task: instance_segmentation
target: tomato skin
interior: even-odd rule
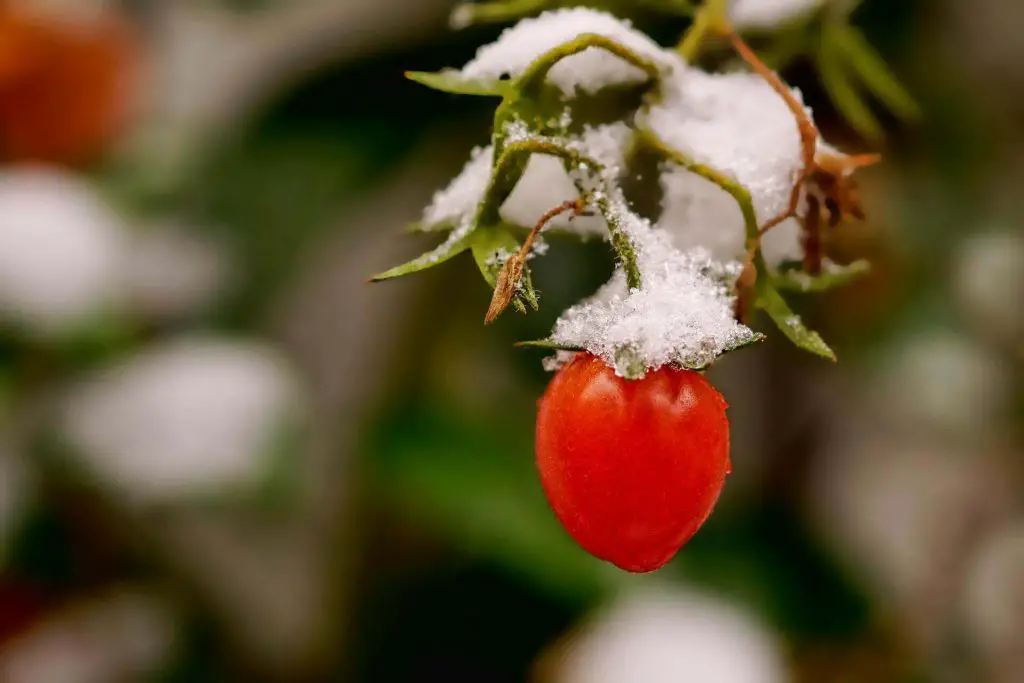
[[[717,501],[730,468],[727,406],[720,393],[697,372],[663,367],[638,380],[621,379],[598,357],[581,353],[554,376],[541,399],[536,426],[536,460],[541,483],[554,512],[568,532],[586,551],[629,572],[650,572],[666,564],[705,522]]]

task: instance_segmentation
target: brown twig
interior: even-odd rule
[[[789,218],[797,216],[802,189],[814,170],[818,136],[817,128],[811,120],[802,105],[774,71],[767,66],[734,30],[728,29],[727,36],[737,54],[781,96],[795,118],[801,142],[802,170],[793,185],[787,209],[761,226],[759,233],[763,234]]]
[[[808,210],[803,226],[803,247],[804,251],[803,266],[806,273],[815,276],[821,274],[823,256],[821,232],[821,208],[818,198],[809,194],[807,198]]]
[[[526,259],[538,235],[547,224],[556,217],[566,212],[572,211],[571,220],[581,214],[585,209],[586,203],[582,197],[566,201],[543,214],[527,236],[520,250],[506,261],[497,275],[494,293],[485,318],[485,325],[493,322],[507,307],[511,302],[517,290],[525,264]]]

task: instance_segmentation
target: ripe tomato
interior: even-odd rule
[[[133,31],[114,14],[105,14],[84,23],[32,10],[32,4],[0,5],[0,156],[6,161],[29,161],[75,164],[91,161],[122,128],[131,114],[139,56]]]
[[[542,486],[560,522],[577,542],[590,553],[630,572],[648,572],[662,567],[692,537],[710,515],[730,470],[727,406],[721,394],[697,372],[663,367],[636,381],[619,378],[600,358],[582,353],[554,376],[540,401],[536,429],[536,459]]]

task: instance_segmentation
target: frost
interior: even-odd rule
[[[509,223],[531,228],[548,211],[566,201],[578,199],[579,195],[577,184],[566,170],[562,160],[549,155],[535,154],[531,158],[522,177],[501,208],[500,216]],[[615,182],[621,174],[625,163],[625,155],[634,132],[626,123],[619,123],[585,128],[581,135],[568,137],[564,142],[565,146],[593,159],[605,167],[602,179],[606,182]],[[589,235],[607,235],[607,226],[601,216],[580,216],[571,220],[567,212],[553,219],[548,226]],[[509,140],[520,140],[530,135],[523,127],[515,127],[508,132]]]
[[[500,247],[489,257],[485,261],[485,265],[493,267],[499,267],[505,264],[514,254],[504,247]]]
[[[644,34],[632,28],[630,24],[605,13],[585,8],[572,8],[546,12],[535,18],[525,19],[502,33],[497,41],[479,49],[474,59],[464,66],[460,74],[467,79],[495,81],[507,76],[516,78],[541,54],[577,38],[580,34],[591,33],[606,36],[669,70],[680,64],[679,58],[661,48]],[[568,96],[574,96],[578,89],[591,94],[607,86],[642,82],[647,77],[643,71],[602,49],[591,48],[560,61],[549,71],[548,80]]]
[[[666,80],[666,88],[661,102],[650,109],[643,121],[658,137],[694,161],[724,173],[737,181],[750,192],[759,222],[764,223],[787,208],[792,187],[802,166],[800,140],[796,122],[782,98],[759,75],[746,73],[710,74],[694,69],[687,69]],[[743,228],[742,217],[734,202],[719,189],[684,169],[670,168],[661,182],[666,191],[663,201],[663,214],[658,224],[679,237],[679,245],[708,244],[718,258],[736,258],[742,251]],[[789,226],[774,228],[766,240],[767,251],[779,260],[799,254],[798,226],[792,221]]]
[[[555,372],[569,363],[575,356],[577,352],[564,350],[559,350],[553,355],[542,359],[542,367],[549,372]]]
[[[486,190],[490,178],[494,152],[493,146],[477,147],[472,151],[470,159],[459,174],[446,188],[435,193],[432,202],[424,211],[423,222],[429,225],[450,223],[457,227],[471,219]]]
[[[636,362],[651,370],[670,363],[697,368],[706,367],[724,352],[755,340],[756,334],[735,320],[732,308],[731,282],[739,275],[740,265],[735,262],[725,265],[715,263],[707,251],[699,248],[684,252],[672,247],[665,232],[650,229],[650,225],[617,202],[613,202],[613,210],[619,213],[620,222],[637,248],[637,263],[642,276],[642,287],[628,291],[622,268],[617,269],[611,280],[592,298],[567,310],[556,323],[552,338],[559,345],[584,348],[603,359],[623,375],[635,375],[632,365]]]
[[[740,30],[755,29],[765,30],[783,26],[805,17],[826,3],[826,0],[733,0],[730,9],[730,17],[735,27]]]

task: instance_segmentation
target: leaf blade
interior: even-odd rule
[[[758,288],[757,307],[766,312],[783,334],[799,348],[829,360],[836,361],[836,356],[832,350],[817,333],[806,327],[799,316],[794,313],[778,291],[766,283]]]

